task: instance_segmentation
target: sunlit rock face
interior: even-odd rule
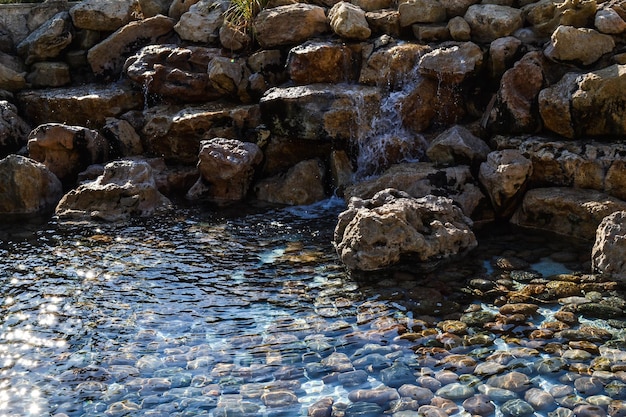
[[[69,12],[72,18],[72,22],[76,28],[98,31],[113,32],[126,24],[139,17],[140,10],[136,1],[132,0],[120,0],[113,2],[105,2],[97,0],[86,0],[78,3],[71,8]]]
[[[310,41],[291,49],[289,53],[287,64],[287,69],[289,76],[296,84],[303,85],[315,83],[334,83],[354,81],[358,78],[357,71],[358,67],[354,62],[360,62],[360,55],[361,51],[353,47],[343,43],[326,41]]]
[[[158,191],[151,166],[146,161],[132,160],[118,160],[105,165],[104,173],[95,180],[81,185],[64,196],[57,206],[55,212],[62,219],[71,219],[82,220],[97,219],[109,221],[127,220],[131,217],[145,217],[171,208],[171,202]]]
[[[340,215],[334,236],[335,247],[342,262],[351,270],[371,271],[391,266],[406,258],[421,262],[437,261],[457,255],[476,247],[477,241],[470,227],[472,223],[450,199],[431,195],[416,199],[403,192],[392,189],[385,189],[369,200],[351,199],[347,210]]]
[[[270,48],[278,46],[291,45],[295,45],[303,42],[312,37],[320,35],[328,31],[329,27],[325,13],[323,8],[318,6],[300,3],[296,3],[263,10],[259,14],[254,21],[254,28],[258,42],[264,48]]]
[[[324,199],[326,195],[324,185],[325,168],[320,160],[313,159],[300,162],[285,172],[259,181],[254,187],[256,195],[259,200],[266,201],[273,203],[292,205],[307,205]]]
[[[41,214],[53,210],[63,194],[62,185],[59,179],[44,165],[26,157],[15,155],[10,155],[0,161],[0,214],[12,214],[16,215],[33,214]]]
[[[622,282],[626,281],[626,258],[624,255],[626,252],[626,211],[617,211],[604,218],[597,229],[595,241],[592,251],[592,266],[594,270],[600,273],[609,274]]]
[[[24,60],[27,65],[31,64],[35,62],[57,57],[72,41],[72,28],[69,14],[66,12],[60,12],[17,45],[17,52]]]

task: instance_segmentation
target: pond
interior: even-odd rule
[[[362,276],[347,273],[338,260],[331,243],[336,217],[344,205],[336,198],[310,206],[286,208],[238,207],[224,212],[185,207],[169,215],[120,224],[47,222],[36,227],[18,225],[2,231],[0,244],[0,416],[383,416],[451,415],[565,415],[569,411],[626,413],[626,363],[620,317],[586,318],[576,310],[577,322],[556,329],[555,320],[565,303],[573,305],[623,301],[614,285],[587,282],[589,247],[532,233],[484,232],[479,248],[469,258],[429,273],[408,269]],[[533,295],[536,311],[498,321],[499,307],[512,292],[547,282],[547,276],[557,276],[574,285],[569,302],[549,302],[539,294]]]

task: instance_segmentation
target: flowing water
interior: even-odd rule
[[[344,206],[335,198],[313,206],[279,209],[257,208],[232,213],[185,209],[172,215],[120,224],[51,222],[29,229],[4,231],[0,244],[0,416],[306,416],[310,406],[322,398],[332,398],[334,416],[418,415],[405,413],[425,402],[372,399],[364,402],[353,397],[358,390],[369,392],[384,385],[397,388],[452,368],[436,360],[445,350],[468,353],[479,361],[499,350],[518,349],[517,363],[509,369],[522,369],[543,356],[519,355],[520,341],[513,342],[492,332],[467,345],[442,338],[436,324],[445,316],[458,316],[470,306],[496,309],[461,289],[469,279],[496,274],[494,260],[504,252],[525,253],[536,262],[532,266],[552,273],[568,272],[584,264],[582,252],[573,252],[570,242],[529,240],[525,249],[514,249],[523,240],[509,234],[481,245],[478,254],[464,263],[429,274],[398,272],[383,276],[358,277],[345,273],[330,243],[337,214]],[[437,392],[452,397],[459,408],[448,415],[464,415],[461,396]],[[478,381],[462,375],[460,380],[476,394]],[[563,252],[565,246],[570,256],[557,261],[549,256]],[[483,333],[469,330],[463,340]]]

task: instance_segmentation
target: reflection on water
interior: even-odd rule
[[[475,300],[461,289],[469,278],[493,273],[492,260],[507,242],[483,248],[482,258],[425,277],[399,272],[373,280],[348,276],[338,262],[330,241],[336,217],[342,206],[336,199],[318,205],[237,215],[182,211],[175,216],[133,221],[130,225],[51,223],[28,235],[7,234],[0,247],[1,274],[0,287],[0,416],[42,416],[55,414],[73,416],[307,416],[308,407],[330,397],[334,416],[371,416],[398,413],[426,404],[420,399],[396,398],[380,389],[368,394],[358,391],[386,387],[397,389],[444,370],[472,370],[444,360],[444,351],[480,359],[507,345],[495,336],[459,329],[436,318],[460,316]],[[535,267],[558,265],[547,257],[549,252],[536,254]],[[454,397],[459,405],[464,401],[433,386],[427,390]],[[450,415],[465,415],[462,407]],[[358,395],[379,395],[365,400]]]

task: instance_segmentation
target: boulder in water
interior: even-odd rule
[[[351,270],[371,271],[393,266],[404,259],[414,259],[421,263],[438,261],[469,251],[478,245],[471,228],[472,223],[450,199],[431,195],[416,199],[406,193],[392,189],[381,190],[369,200],[351,199],[347,210],[340,214],[334,235],[334,241],[337,252],[343,263]]]
[[[259,200],[280,204],[295,205],[307,205],[321,200],[326,197],[324,189],[324,174],[325,170],[320,161],[315,159],[300,162],[291,168],[287,172],[259,181],[254,187],[256,195]]]
[[[603,219],[597,229],[595,241],[592,251],[592,266],[594,270],[598,272],[612,275],[614,279],[618,279],[624,283],[626,279],[626,211],[619,211],[611,214]]]

